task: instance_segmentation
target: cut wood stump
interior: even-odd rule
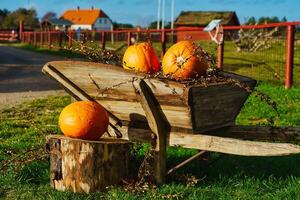
[[[51,186],[56,189],[62,191],[69,191],[81,193],[82,192],[88,193],[96,191],[103,191],[108,186],[119,184],[122,180],[127,178],[128,174],[128,162],[129,156],[128,154],[130,145],[129,141],[117,139],[102,139],[99,141],[91,141],[76,139],[55,135],[51,135],[47,137],[47,144],[50,155],[50,172]]]

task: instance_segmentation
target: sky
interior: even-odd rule
[[[48,11],[52,11],[56,13],[60,16],[64,10],[80,7],[81,8],[91,8],[91,6],[102,9],[114,21],[121,23],[130,23],[136,25],[147,26],[151,21],[155,21],[157,18],[157,12],[158,0],[0,0],[0,9],[5,8],[12,11],[20,7],[30,8],[33,7],[38,11],[38,16],[41,17]],[[181,11],[195,11],[199,10],[204,11],[236,11],[240,21],[242,23],[251,16],[258,18],[264,16],[278,16],[280,20],[285,16],[290,21],[300,21],[300,0],[175,0],[175,19]],[[170,21],[171,17],[171,0],[165,0],[165,15],[166,21]]]

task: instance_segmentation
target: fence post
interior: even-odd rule
[[[37,43],[36,32],[32,33],[34,34],[33,37],[34,37],[33,40],[33,46],[36,47],[37,45]]]
[[[217,67],[218,69],[222,69],[223,68],[224,52],[224,42],[222,42],[222,43],[218,45],[218,52],[217,63]]]
[[[26,41],[26,33],[24,31],[22,34],[22,42],[25,43]]]
[[[163,29],[161,32],[161,49],[162,49],[161,53],[161,57],[163,57],[166,51],[166,33]]]
[[[51,49],[51,42],[52,44],[51,37],[51,33],[52,32],[48,31],[48,48]]]
[[[131,44],[131,35],[132,35],[130,31],[128,31],[127,40],[127,46],[130,46]]]
[[[62,33],[63,32],[59,31],[59,48],[61,51],[62,47]]]
[[[102,43],[102,49],[105,49],[106,41],[106,35],[104,31],[102,31],[102,39],[101,37]]]
[[[23,34],[23,21],[21,20],[19,20],[19,38],[18,39],[23,42],[24,42],[23,39],[24,35]]]
[[[72,31],[69,31],[68,34],[68,47],[69,49],[72,48]]]
[[[28,32],[28,44],[31,45],[31,32]]]
[[[85,30],[82,34],[83,38],[82,41],[84,45],[86,43],[88,39],[87,36],[87,32]]]
[[[294,29],[295,29],[294,25],[291,25],[287,26],[286,44],[286,63],[285,80],[285,88],[288,89],[292,86],[293,82],[293,68],[294,50]]]
[[[43,32],[41,30],[40,35],[40,48],[44,47],[43,46]]]

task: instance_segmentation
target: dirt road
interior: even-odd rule
[[[66,60],[66,58],[27,51],[22,49],[6,46],[0,46],[0,108],[3,108],[25,100],[42,97],[49,95],[62,94],[64,93],[59,85],[53,80],[49,78],[41,72],[43,65],[47,62],[55,60]]]

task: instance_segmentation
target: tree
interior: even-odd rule
[[[130,29],[134,27],[132,24],[126,23],[121,23],[113,22],[113,26],[115,30],[120,29]]]
[[[5,9],[0,9],[0,15],[3,19],[4,18],[11,12],[9,10]]]
[[[39,22],[37,17],[37,13],[35,9],[34,8],[28,9],[22,8],[18,8],[20,9],[15,10],[5,17],[2,23],[2,27],[4,28],[11,29],[16,29],[18,28],[19,20],[22,20],[24,23],[24,27],[32,29],[39,27]]]
[[[287,18],[284,16],[281,20],[281,22],[287,22]]]
[[[157,21],[154,21],[150,23],[148,27],[150,29],[156,29],[157,27]],[[164,28],[171,28],[171,22],[167,22],[166,24],[165,22]],[[162,24],[162,21],[160,21],[160,28]]]
[[[270,18],[270,22],[275,23],[276,23],[280,22],[279,18],[276,16],[274,16]]]
[[[152,21],[154,22],[151,22],[148,26],[149,29],[156,29],[157,27],[157,21]],[[160,23],[161,25],[161,20]]]
[[[41,18],[41,21],[43,21],[47,19],[50,19],[57,18],[57,14],[54,12],[50,12],[52,11],[48,12]]]
[[[0,28],[4,28],[3,27],[1,22],[7,17],[8,14],[9,16],[10,11],[6,9],[0,9]]]
[[[245,24],[248,25],[262,24],[271,23],[285,22],[287,21],[286,17],[283,17],[280,21],[279,18],[277,16],[269,17],[261,17],[257,19],[256,18],[252,16],[253,17],[248,18],[248,20],[246,20]]]
[[[256,20],[255,17],[251,16],[253,17],[251,17],[244,23],[247,25],[255,25],[256,24]]]
[[[258,24],[274,23],[280,22],[279,18],[275,16],[271,17],[260,17],[258,20]]]

